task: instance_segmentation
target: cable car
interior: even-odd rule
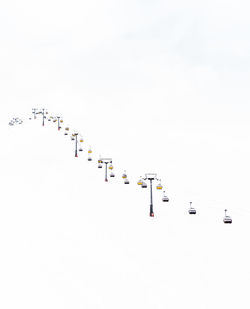
[[[124,184],[129,184],[129,180],[126,178],[124,182]]]
[[[122,176],[123,179],[126,179],[127,177],[126,171],[125,170]]]
[[[223,220],[224,223],[227,224],[231,224],[232,222],[232,218],[226,214],[227,210],[226,208],[225,211],[225,216]]]
[[[110,170],[113,170],[113,166],[112,163],[109,167]]]
[[[147,184],[144,182],[143,181],[141,187],[143,188],[147,188]]]
[[[163,187],[162,186],[160,182],[156,187],[157,190],[162,190]]]
[[[92,158],[90,157],[88,157],[88,161],[92,161]]]
[[[91,154],[92,152],[91,148],[90,150],[89,148],[88,153]]]
[[[165,202],[169,202],[169,198],[165,195],[165,191],[164,190],[163,195],[162,201]]]
[[[110,174],[110,177],[115,177],[115,175],[112,171]]]
[[[196,214],[196,209],[191,206],[192,204],[192,202],[190,202],[190,208],[188,212],[190,213],[188,214]]]

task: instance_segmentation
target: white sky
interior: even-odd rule
[[[177,255],[182,254],[181,249],[184,245],[189,264],[198,256],[198,268],[193,274],[186,272],[182,259],[174,267],[180,266],[186,277],[184,281],[188,286],[188,277],[194,275],[193,285],[199,289],[200,297],[195,305],[188,297],[186,308],[223,308],[223,299],[217,291],[234,293],[232,308],[236,306],[238,298],[242,300],[241,308],[249,308],[249,302],[244,293],[247,282],[249,252],[243,246],[248,231],[246,226],[250,200],[248,190],[250,144],[249,139],[249,81],[250,27],[249,14],[250,4],[246,1],[124,1],[47,1],[37,2],[25,1],[0,1],[0,31],[1,35],[0,62],[0,80],[1,124],[2,140],[9,150],[1,153],[2,172],[9,179],[3,188],[7,192],[25,189],[30,181],[24,169],[47,158],[39,173],[47,173],[46,168],[54,168],[58,172],[63,167],[62,177],[76,177],[77,189],[81,190],[82,181],[89,192],[84,199],[100,212],[101,199],[93,203],[92,181],[96,184],[102,195],[114,196],[109,206],[114,210],[122,194],[133,199],[138,207],[134,220],[127,215],[125,222],[132,225],[131,234],[124,234],[125,244],[121,242],[118,246],[122,252],[133,251],[137,241],[129,243],[137,230],[136,224],[139,219],[140,239],[144,244],[137,252],[139,261],[128,258],[127,267],[142,274],[147,263],[156,262],[150,253],[141,269],[139,259],[149,252],[143,234],[150,237],[148,230],[148,197],[146,193],[138,195],[138,187],[133,188],[139,176],[147,172],[157,172],[168,192],[173,210],[172,217],[164,210],[160,210],[156,203],[155,238],[160,237],[154,248],[155,252],[162,254],[156,273],[150,273],[148,283],[136,276],[139,286],[143,281],[146,286],[134,294],[136,308],[151,282],[161,278],[161,273],[167,276],[169,268],[163,269],[169,252],[160,241],[168,243],[173,253],[178,246]],[[121,174],[126,168],[131,180],[131,186],[126,193],[123,186],[107,192],[99,172],[95,170],[91,184],[71,170],[72,162],[67,162],[69,147],[62,140],[58,141],[58,147],[65,147],[61,165],[56,162],[57,156],[53,147],[54,136],[47,140],[38,125],[33,133],[32,124],[25,124],[23,131],[17,127],[10,130],[6,126],[11,117],[18,116],[27,119],[32,107],[46,107],[51,113],[62,114],[66,123],[83,133],[87,145],[91,145],[97,159],[100,154],[113,157],[116,173]],[[172,284],[162,281],[154,285],[154,291],[158,293],[157,304],[150,298],[147,308],[164,308],[168,305],[174,306],[174,294],[178,298],[178,280]],[[60,306],[58,302],[61,291],[54,297],[49,287],[42,308],[71,308],[69,303]],[[186,221],[186,210],[191,199],[197,207],[200,214],[194,227]],[[74,307],[81,308],[84,304],[92,308],[113,308],[103,294],[103,302],[94,304],[91,297],[85,304],[80,296]],[[234,221],[227,234],[221,222],[224,208],[229,209]],[[119,265],[115,263],[114,278],[124,277],[124,288],[134,279],[125,270],[119,273]],[[62,286],[67,290],[69,281],[81,291],[81,276],[68,276]],[[22,184],[16,181],[10,189],[11,178],[8,173],[15,170],[23,176]],[[31,181],[47,190],[55,183],[41,182],[33,173]],[[12,212],[4,211],[2,233],[5,234]],[[120,212],[115,212],[115,229],[125,225]],[[216,294],[215,302],[202,302],[207,290]],[[77,208],[70,216],[69,232],[74,226],[74,217],[82,215]],[[60,196],[61,203],[74,195],[75,185],[70,183],[68,197]],[[224,277],[220,277],[213,289],[214,275],[219,273],[222,266]],[[46,242],[53,233],[53,227],[39,239]],[[179,293],[189,294],[191,287],[187,288],[183,282]],[[6,250],[15,237],[3,238]],[[87,231],[77,230],[80,219],[71,240]],[[107,242],[114,241],[111,227],[107,232]],[[54,275],[54,262],[47,257],[51,269],[50,276]],[[17,196],[9,207],[14,207],[13,214],[17,211]],[[194,245],[188,246],[189,237],[197,237]],[[233,271],[231,281],[226,275],[228,266]],[[167,288],[172,297],[169,303],[164,295]],[[2,308],[14,308],[14,303],[7,305],[7,299]],[[27,210],[29,220],[38,215],[28,212],[30,200]],[[240,273],[236,272],[234,264],[241,263]],[[17,270],[13,280],[20,279],[22,274]],[[61,259],[72,264],[72,257],[68,259],[62,254]],[[30,151],[38,147],[39,154],[30,155]],[[62,189],[56,185],[55,192],[59,197]],[[24,193],[20,198],[24,208],[26,199]],[[82,257],[77,253],[76,270]],[[33,268],[42,263],[37,256]],[[2,197],[3,205],[8,200],[7,193]],[[56,200],[52,189],[49,193],[52,200]],[[41,142],[35,142],[36,133],[40,136]],[[170,262],[174,264],[177,257],[173,254]],[[208,261],[213,260],[211,265],[204,262],[205,254]],[[101,242],[98,227],[95,236]],[[225,251],[232,240],[232,250]],[[23,250],[24,259],[31,252]],[[22,237],[29,237],[30,230],[26,231]],[[174,236],[166,239],[161,235],[169,234]],[[101,230],[106,229],[100,217]],[[52,152],[46,153],[47,142]],[[30,145],[29,129],[34,145]],[[241,281],[241,290],[234,283]],[[39,191],[34,189],[34,201]],[[239,253],[229,258],[231,251]],[[106,221],[110,217],[101,212]],[[100,296],[101,283],[96,292]],[[88,228],[94,228],[91,219]],[[14,255],[18,249],[18,244],[13,250]],[[219,245],[225,241],[222,251]],[[205,251],[200,254],[199,245]],[[89,286],[90,296],[94,290]],[[94,173],[87,164],[89,173]],[[12,263],[7,264],[7,269],[12,267]],[[220,257],[216,258],[216,252],[220,252]],[[18,287],[13,287],[14,295]],[[75,198],[76,203],[83,202]],[[171,280],[175,278],[173,270]],[[221,265],[227,260],[226,266]],[[63,223],[59,228],[64,229]],[[66,211],[64,221],[68,215]]]

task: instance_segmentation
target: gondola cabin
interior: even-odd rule
[[[231,224],[232,222],[232,220],[230,216],[226,216],[225,218],[224,216],[223,222],[226,224]]]
[[[227,209],[225,209],[225,216],[223,220],[224,223],[227,224],[231,224],[232,222],[232,221],[231,217],[226,214],[227,213]]]
[[[169,202],[169,198],[165,195],[165,191],[164,190],[163,195],[162,201],[165,202]]]
[[[147,188],[147,185],[144,181],[141,186],[143,188]]]
[[[195,209],[191,207],[188,212],[190,213],[188,214],[196,214],[196,209]]]

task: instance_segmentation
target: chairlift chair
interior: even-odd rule
[[[92,161],[92,158],[90,157],[88,157],[88,161]]]
[[[129,180],[126,178],[124,182],[124,184],[129,184]]]
[[[127,175],[125,170],[123,174],[122,173],[122,178],[125,179],[127,178]]]
[[[109,167],[110,170],[113,170],[113,166],[112,163]]]
[[[157,190],[162,190],[163,187],[162,186],[160,182],[156,187]]]
[[[142,185],[143,183],[142,179],[139,179],[137,183],[138,185]]]
[[[98,168],[102,168],[102,164],[100,162],[98,165]]]
[[[110,174],[110,177],[115,177],[115,175],[112,171]]]

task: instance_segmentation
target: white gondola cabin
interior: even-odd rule
[[[169,198],[165,195],[165,191],[164,190],[163,195],[162,201],[165,202],[169,202]]]
[[[223,220],[224,223],[227,224],[231,224],[232,222],[232,218],[226,214],[227,210],[226,208],[225,211],[225,216]]]
[[[141,187],[143,188],[147,188],[147,184],[144,182],[143,181]]]
[[[190,207],[188,211],[190,215],[195,214],[196,214],[196,209],[192,207],[192,202],[190,202]]]

